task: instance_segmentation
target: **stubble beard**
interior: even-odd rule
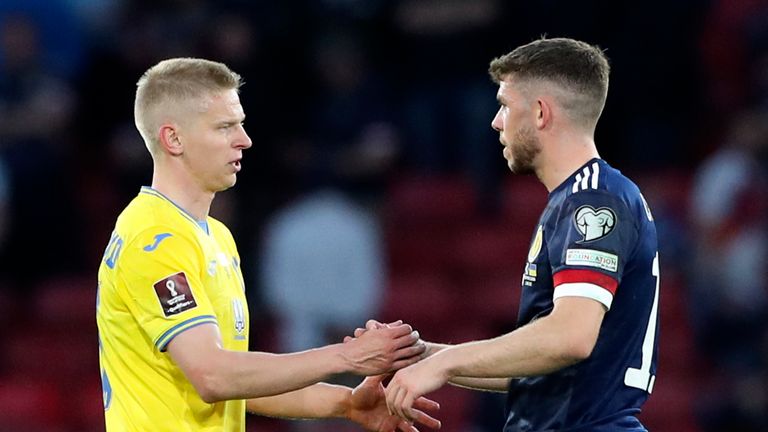
[[[512,154],[512,160],[508,164],[511,171],[516,174],[535,174],[534,160],[541,151],[541,145],[533,130],[529,127],[522,127],[515,132],[512,141],[512,145],[510,145],[510,150]]]

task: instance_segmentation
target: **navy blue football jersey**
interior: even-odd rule
[[[602,303],[607,309],[596,344],[588,359],[547,375],[513,379],[509,388],[505,432],[534,431],[645,431],[635,416],[654,387],[657,360],[659,277],[657,234],[649,207],[635,184],[603,160],[592,159],[551,192],[532,240],[523,276],[518,327],[551,313],[556,299],[568,296],[588,297]]]

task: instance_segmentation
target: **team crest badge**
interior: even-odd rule
[[[234,327],[236,334],[235,339],[241,340],[245,340],[244,331],[246,326],[245,319],[245,310],[243,304],[240,299],[233,299],[232,302],[234,322]]]
[[[613,210],[607,207],[603,207],[596,209],[588,205],[585,205],[578,208],[574,216],[576,226],[579,232],[583,237],[580,243],[588,242],[600,239],[611,233],[615,227],[617,220],[616,216]]]
[[[534,262],[541,250],[543,239],[543,226],[539,225],[533,241],[529,250],[527,258],[529,262]]]

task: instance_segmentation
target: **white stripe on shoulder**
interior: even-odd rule
[[[572,188],[572,193],[574,193],[578,192],[579,188],[579,185],[581,181],[582,176],[581,173],[578,173],[575,178],[575,181]]]
[[[583,171],[584,175],[582,179],[581,186],[581,190],[586,190],[588,186],[591,173],[589,167],[584,167]]]
[[[592,165],[593,173],[591,183],[591,188],[593,189],[598,189],[599,173],[600,173],[599,166],[598,162],[594,162]]]
[[[608,310],[611,307],[613,296],[607,289],[594,284],[581,282],[579,283],[564,283],[554,288],[553,301],[561,297],[586,297],[597,301],[603,304]]]
[[[600,170],[598,162],[594,162],[591,166],[585,166],[582,171],[576,174],[572,188],[572,193],[575,193],[581,190],[594,189],[598,189]]]

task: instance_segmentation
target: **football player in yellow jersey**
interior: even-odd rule
[[[242,126],[245,116],[238,97],[241,77],[220,63],[199,59],[182,58],[162,61],[148,70],[138,82],[134,110],[136,124],[152,157],[154,167],[151,187],[144,187],[119,217],[100,266],[97,316],[106,426],[108,431],[245,431],[245,412],[291,418],[345,417],[372,431],[416,431],[414,425],[387,413],[380,375],[417,362],[426,348],[413,328],[399,321],[340,343],[298,353],[278,354],[248,351],[249,318],[238,252],[228,228],[207,215],[215,193],[234,186],[243,152],[253,144]],[[320,382],[338,372],[370,376],[355,390]],[[429,427],[439,427],[438,421],[422,411],[417,421]],[[418,406],[423,410],[436,409],[436,403],[423,398]]]

